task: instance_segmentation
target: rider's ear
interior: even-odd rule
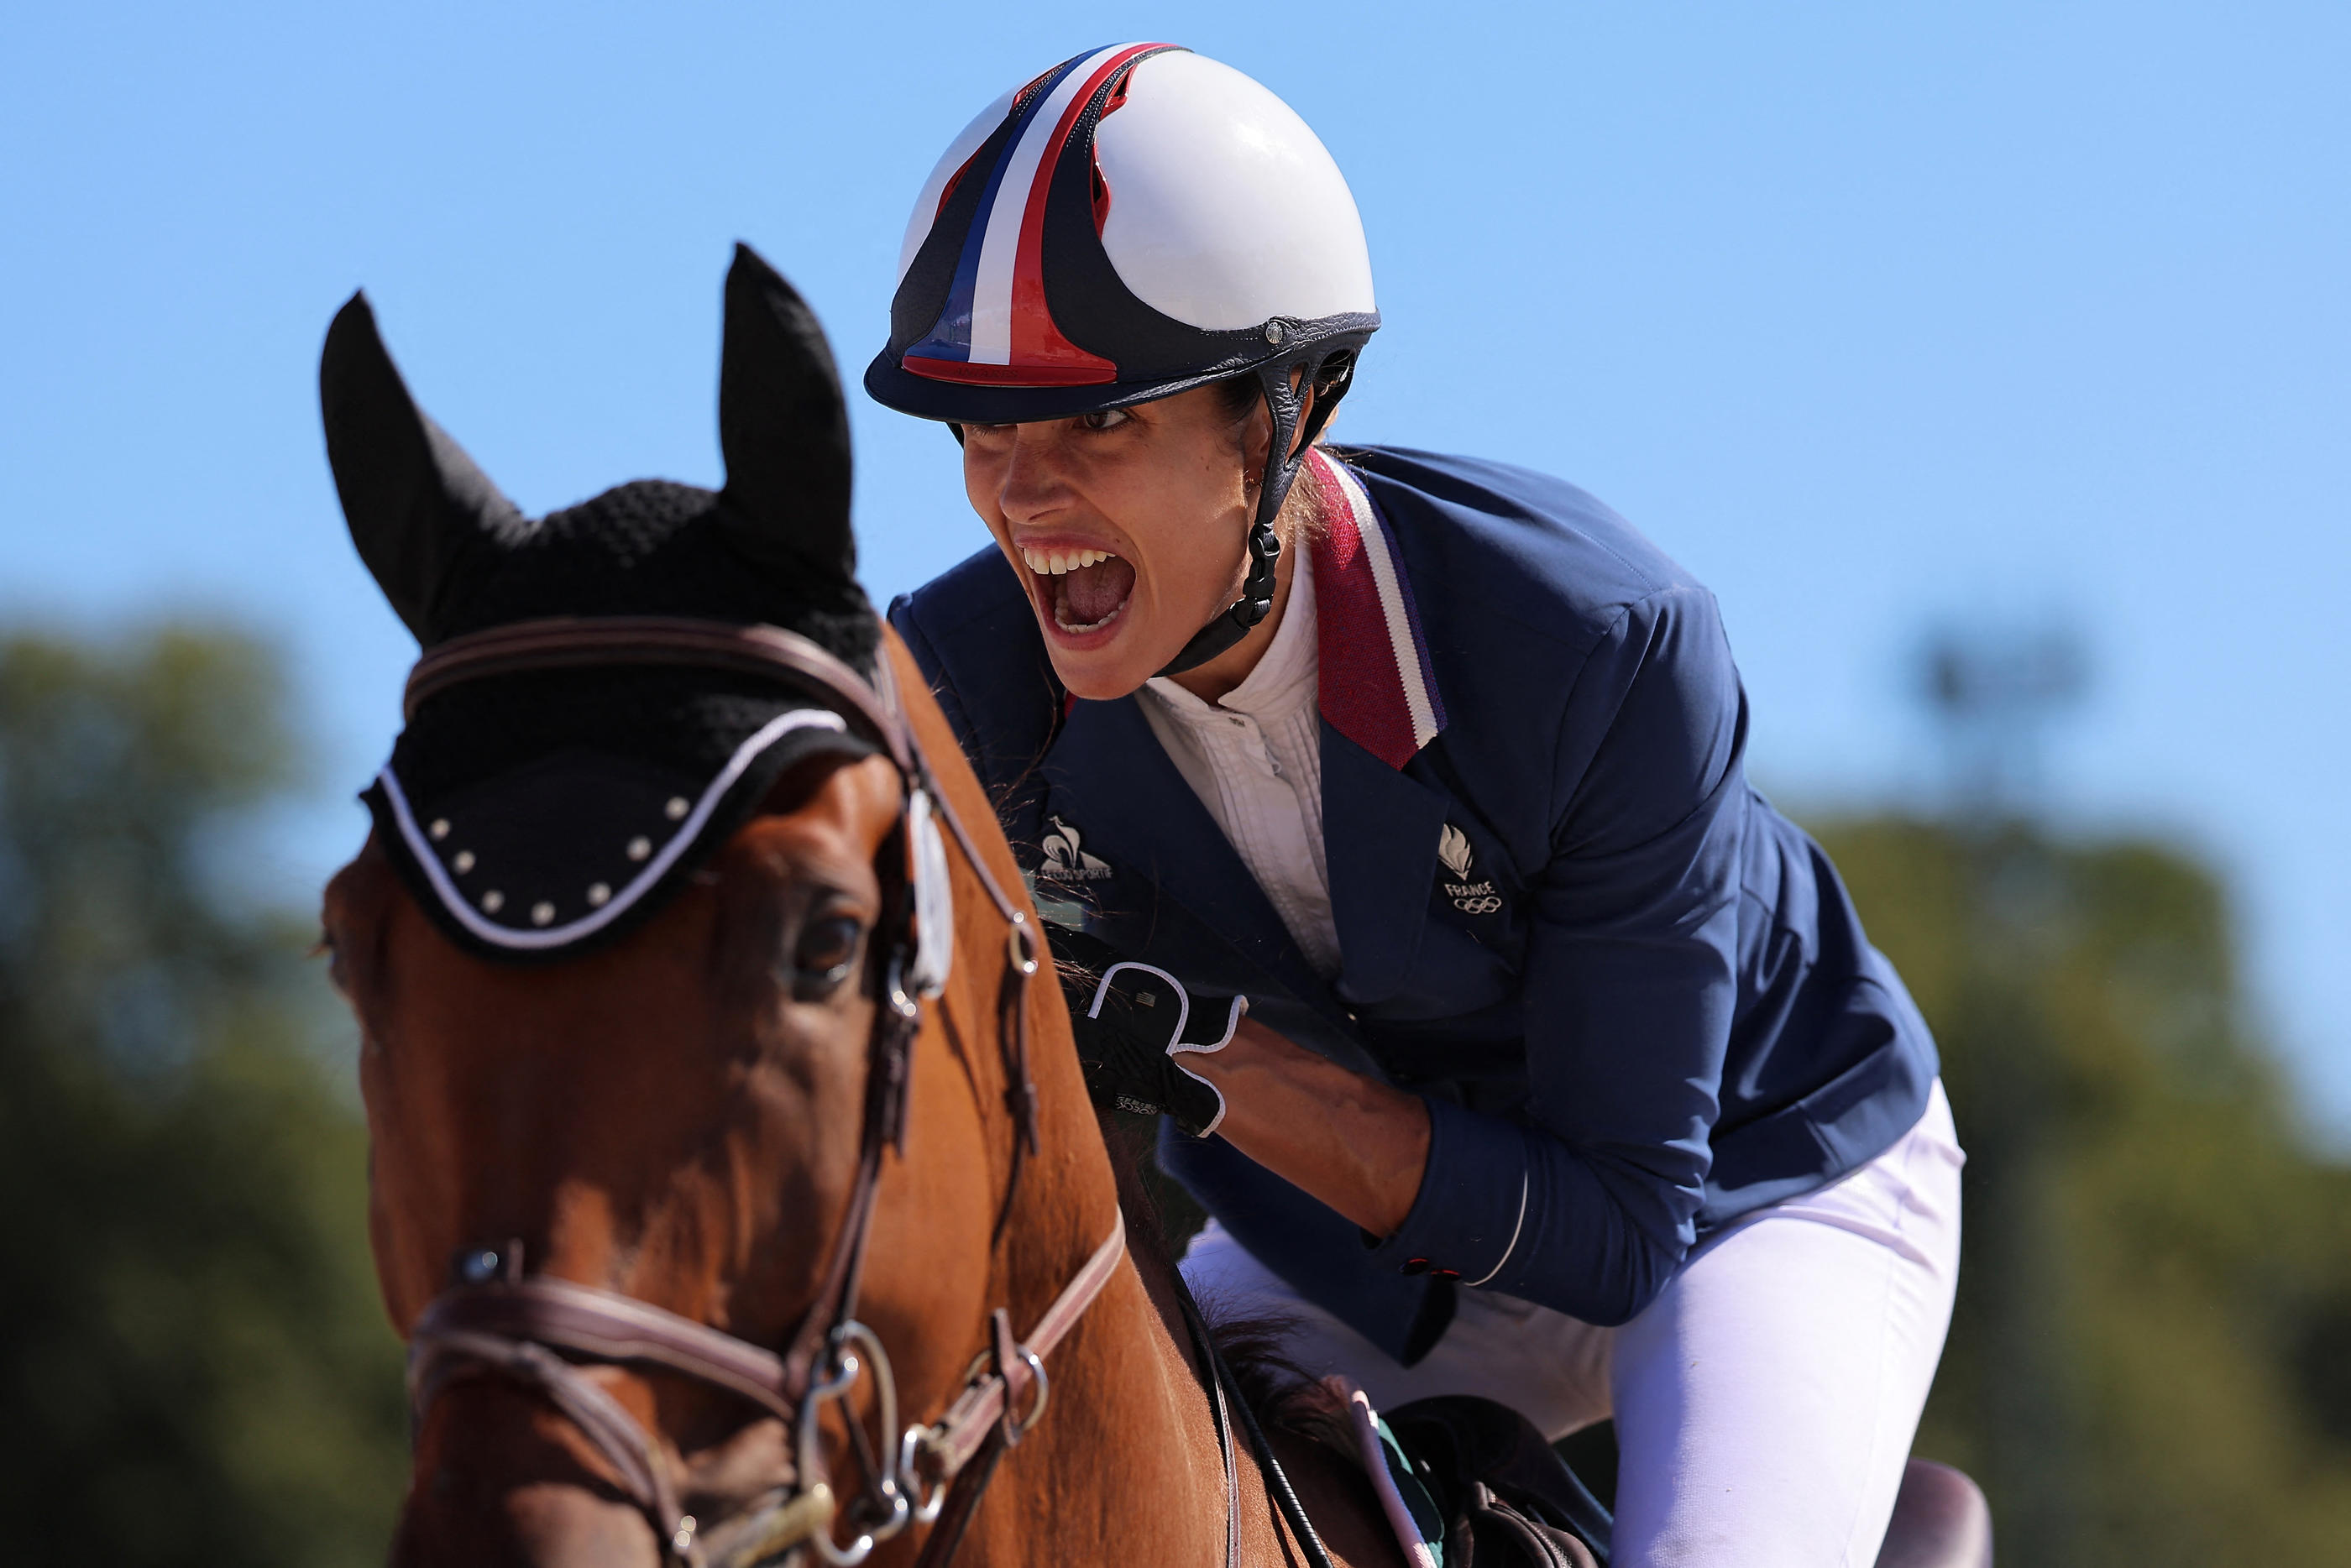
[[[424,645],[436,640],[437,610],[464,556],[474,544],[519,533],[530,524],[454,441],[415,405],[380,337],[371,308],[361,292],[340,309],[329,330],[320,362],[321,407],[329,462],[352,538],[363,560],[400,618]]]
[[[856,560],[850,517],[851,455],[845,403],[834,361],[815,314],[786,280],[747,246],[738,244],[726,284],[719,419],[726,480],[723,493],[732,537],[745,553],[764,565],[800,571],[820,570],[844,585],[853,581]]]

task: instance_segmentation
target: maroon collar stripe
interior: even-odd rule
[[[1317,487],[1326,524],[1311,543],[1317,622],[1320,710],[1333,728],[1394,768],[1401,769],[1441,732],[1447,721],[1410,588],[1387,524],[1353,472],[1318,449],[1310,453],[1305,472]]]

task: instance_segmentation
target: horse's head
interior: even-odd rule
[[[1000,839],[949,863],[932,808],[987,811],[936,711],[853,582],[846,420],[833,364],[811,314],[780,277],[744,249],[728,277],[721,404],[724,490],[639,481],[535,522],[525,519],[411,400],[359,297],[336,318],[321,368],[329,454],[355,542],[423,651],[393,757],[368,794],[375,831],[325,899],[335,979],[357,1012],[372,1153],[372,1239],[388,1312],[411,1345],[417,1459],[394,1559],[437,1563],[748,1562],[752,1532],[778,1545],[844,1497],[843,1539],[889,1521],[897,1474],[876,1344],[841,1327],[855,1313],[890,1349],[908,1408],[939,1408],[958,1386],[987,1319],[993,1231],[1019,1165],[1004,1106],[1028,1069],[998,1038],[1053,1024],[1053,987],[1019,985],[1028,940]],[[1047,1096],[1083,1101],[1065,1051],[1039,1063]],[[880,1440],[853,1453],[848,1415]],[[958,902],[969,952],[951,967]]]

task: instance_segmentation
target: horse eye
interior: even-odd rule
[[[796,985],[805,992],[832,989],[846,979],[853,966],[863,930],[858,920],[842,915],[816,919],[800,932],[792,961]]]
[[[326,974],[331,987],[348,1000],[352,994],[343,954],[331,931],[322,930],[309,955],[314,958],[324,956],[327,961]]]

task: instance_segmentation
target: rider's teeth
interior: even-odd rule
[[[1061,576],[1114,558],[1111,552],[1088,547],[1072,550],[1039,549],[1023,545],[1019,547],[1021,560],[1033,574]]]

